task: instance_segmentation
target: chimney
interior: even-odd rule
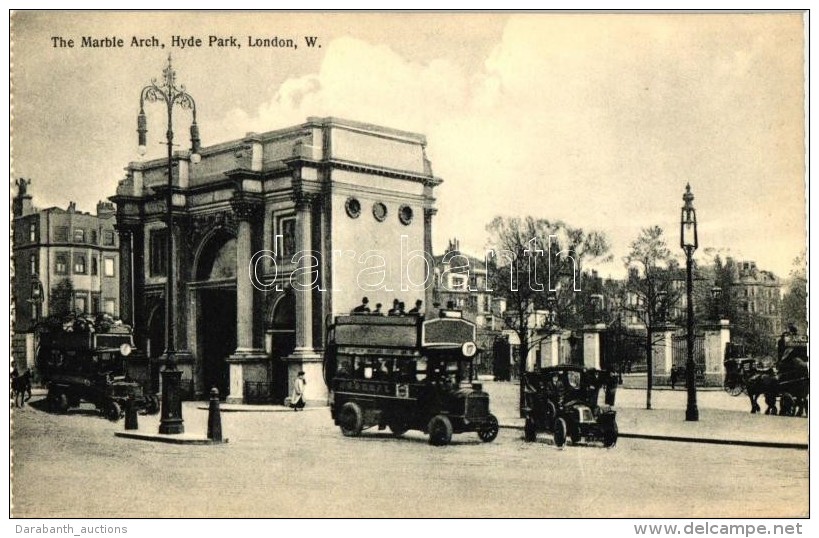
[[[35,212],[32,201],[32,196],[27,193],[27,189],[31,182],[31,179],[19,178],[16,182],[18,189],[18,193],[13,200],[13,216],[16,217],[28,215]]]
[[[115,214],[114,204],[111,202],[98,201],[96,208],[96,213],[99,218],[109,218]]]

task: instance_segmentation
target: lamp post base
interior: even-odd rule
[[[698,409],[695,405],[694,407],[687,407],[686,411],[685,420],[688,421],[698,421],[699,417],[699,414]]]
[[[162,377],[162,397],[161,416],[159,428],[159,434],[180,434],[184,433],[184,425],[182,415],[182,409],[180,393],[180,388],[182,372],[175,369],[171,370],[166,367],[161,373]]]

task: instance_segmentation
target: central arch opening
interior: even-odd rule
[[[236,351],[237,339],[236,256],[236,239],[226,231],[220,230],[211,236],[200,252],[195,274],[199,291],[197,317],[198,351],[205,394],[213,387],[217,388],[223,400],[229,393],[229,367],[227,358]]]

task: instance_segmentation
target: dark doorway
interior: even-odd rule
[[[288,395],[288,365],[285,358],[293,353],[295,346],[295,299],[292,293],[288,293],[277,303],[273,312],[271,323],[272,349],[272,384],[271,391],[274,402],[281,404]]]
[[[220,397],[224,399],[229,393],[229,366],[226,359],[236,351],[236,330],[237,316],[236,293],[234,289],[209,289],[200,291],[200,310],[198,332],[201,336],[201,352],[203,371],[204,388],[206,395],[213,386],[219,390]]]

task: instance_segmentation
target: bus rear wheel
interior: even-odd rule
[[[339,425],[344,436],[353,437],[360,435],[363,428],[363,413],[361,407],[357,404],[353,402],[347,402],[342,407],[339,414]]]
[[[429,439],[429,443],[434,446],[444,446],[450,443],[453,432],[451,421],[445,415],[435,415],[430,421],[428,425]]]

